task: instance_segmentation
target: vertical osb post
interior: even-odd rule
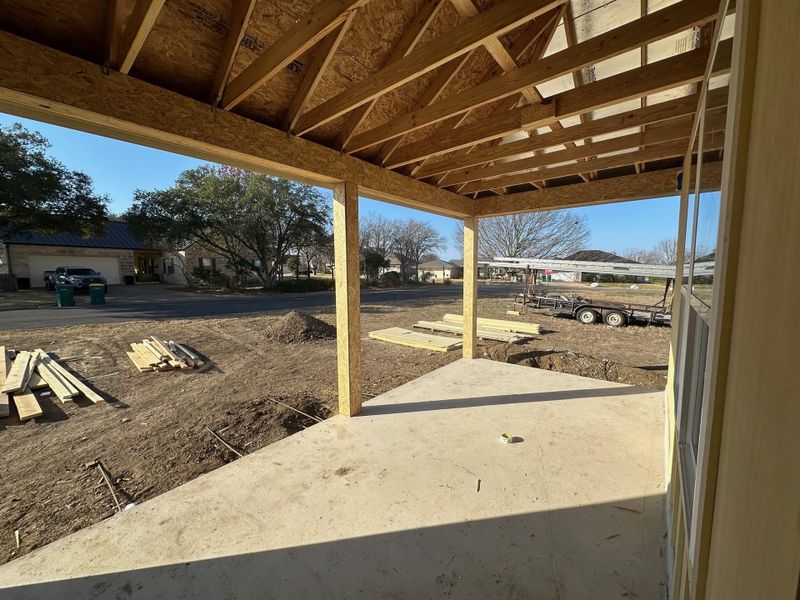
[[[337,340],[338,394],[340,415],[353,416],[360,412],[362,399],[362,384],[360,350],[360,272],[358,206],[358,189],[356,184],[349,182],[341,182],[334,187],[333,202],[335,285]]]
[[[477,348],[477,264],[478,218],[473,217],[464,219],[464,262],[463,285],[463,313],[464,317],[463,330],[463,358],[470,359],[476,358]]]

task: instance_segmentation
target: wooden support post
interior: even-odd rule
[[[360,271],[358,205],[358,186],[351,182],[340,182],[334,186],[333,204],[335,284],[337,340],[338,393],[340,414],[353,417],[360,412],[362,400],[362,382],[360,348]]]
[[[476,358],[477,348],[477,256],[478,218],[472,217],[464,219],[464,262],[463,285],[463,313],[464,317],[463,332],[463,358],[470,359]]]

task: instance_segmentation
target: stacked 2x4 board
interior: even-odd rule
[[[141,343],[131,343],[132,350],[126,353],[140,373],[154,371],[163,371],[187,368],[197,368],[203,366],[204,362],[198,355],[183,344],[173,341],[159,340],[155,335],[148,339],[144,339]]]

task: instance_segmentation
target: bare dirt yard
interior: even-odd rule
[[[282,315],[203,319],[131,322],[3,332],[1,344],[18,349],[43,348],[86,379],[109,400],[93,405],[87,401],[63,404],[56,399],[41,398],[44,416],[21,424],[15,414],[0,421],[0,451],[6,458],[0,484],[0,562],[7,561],[115,514],[116,507],[98,469],[85,466],[99,458],[109,471],[122,504],[140,503],[235,459],[236,455],[219,442],[206,428],[213,430],[241,453],[251,452],[316,423],[283,405],[288,405],[319,419],[334,415],[336,403],[336,341],[324,325],[298,336],[291,322],[278,322]],[[485,357],[653,388],[664,388],[670,329],[658,327],[629,327],[617,329],[532,313],[519,317],[505,315],[510,303],[500,299],[479,300],[480,316],[540,322],[543,333],[525,345],[485,344]],[[362,350],[366,400],[461,357],[458,351],[445,354],[398,346],[369,339],[368,331],[393,326],[408,327],[417,320],[439,320],[445,312],[461,312],[461,303],[437,300],[362,306]],[[208,362],[200,369],[139,373],[125,355],[130,343],[151,335],[183,342],[198,351]],[[591,290],[591,295],[638,302],[652,302],[660,298],[659,290]],[[330,325],[335,323],[332,308],[313,314]],[[15,531],[19,531],[20,547],[16,546]]]

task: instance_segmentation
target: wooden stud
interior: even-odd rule
[[[94,404],[104,400],[102,396],[93,390],[76,376],[68,370],[56,360],[51,357],[49,357],[51,361],[48,366],[65,380],[80,393]]]
[[[678,195],[677,183],[681,168],[673,168],[617,177],[612,177],[573,184],[548,187],[535,191],[515,193],[502,196],[481,198],[475,202],[475,215],[486,217],[535,211],[637,200]],[[706,191],[720,190],[721,162],[705,163],[701,190]]]
[[[307,15],[287,31],[262,54],[227,85],[224,91],[221,103],[222,108],[229,111],[233,108],[300,55],[319,41],[348,18],[349,11],[363,4],[366,0],[329,0],[321,5],[318,9]]]
[[[718,3],[714,0],[684,0],[662,10],[597,36],[570,48],[554,54],[497,78],[491,79],[463,92],[416,111],[396,117],[390,122],[353,137],[352,148],[365,148],[514,94],[528,87],[551,80],[571,72],[576,69],[596,63],[663,38],[714,18]],[[702,62],[707,54],[707,49],[701,49]]]
[[[54,362],[42,349],[35,349],[35,355],[37,360],[36,371],[47,383],[54,394],[63,402],[70,401],[81,392],[65,378],[52,366]]]
[[[13,364],[5,377],[5,381],[0,389],[0,391],[5,393],[16,392],[25,389],[36,365],[36,359],[35,355],[27,351],[22,351],[17,353]]]
[[[228,79],[238,50],[245,34],[256,0],[234,0],[231,12],[230,26],[216,71],[210,97],[212,104],[217,105],[221,99],[224,88]]]
[[[153,27],[166,0],[137,0],[134,9],[122,34],[119,43],[119,49],[116,55],[119,73],[128,74],[146,39]]]
[[[462,342],[454,338],[417,332],[399,327],[393,327],[371,332],[368,335],[369,338],[410,347],[429,350],[437,352],[447,352],[461,346]]]
[[[302,115],[297,125],[297,134],[303,134],[337,117],[414,79],[483,44],[486,40],[506,33],[561,4],[564,0],[505,0],[456,28],[441,35],[420,48],[363,80],[357,85],[341,93]]]
[[[463,359],[473,359],[477,357],[477,273],[478,267],[477,263],[478,251],[478,218],[466,218],[464,222],[464,254],[463,295]]]
[[[318,45],[315,51],[314,57],[308,66],[301,82],[300,86],[282,119],[282,128],[288,132],[292,133],[301,112],[314,93],[324,73],[352,23],[357,11],[353,10],[349,12],[344,22],[336,29],[328,34]]]
[[[124,26],[123,14],[122,10],[123,4],[123,0],[108,0],[106,34],[106,55],[105,66],[112,67],[118,64],[118,60],[120,39]]]
[[[281,131],[225,111],[212,112],[206,104],[113,71],[107,75],[91,63],[0,30],[0,111],[212,161],[331,188],[335,181],[352,181],[359,185],[360,195],[459,218],[471,212],[471,200],[303,139],[290,136]]]
[[[43,415],[43,411],[34,393],[27,386],[23,391],[15,392],[13,398],[20,421],[25,421]]]
[[[0,388],[5,385],[7,375],[10,370],[11,362],[4,346],[0,346]],[[10,413],[10,408],[9,395],[4,392],[0,392],[0,417],[7,417]]]
[[[411,23],[406,29],[403,35],[386,60],[386,64],[389,65],[409,54],[414,48],[439,12],[446,0],[426,0]],[[374,99],[359,106],[350,113],[344,126],[337,139],[336,146],[343,149],[348,143],[357,129],[363,122],[374,106],[378,99]]]
[[[334,187],[333,204],[334,253],[337,341],[338,396],[340,414],[347,416],[355,416],[360,412],[362,401],[362,380],[360,346],[360,264],[358,210],[358,187],[350,182],[341,182]]]

